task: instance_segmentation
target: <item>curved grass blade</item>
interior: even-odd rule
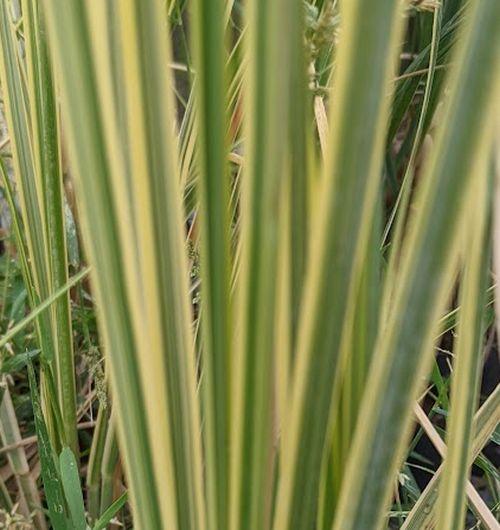
[[[128,497],[128,492],[126,491],[111,504],[104,512],[93,527],[92,530],[104,530],[119,510],[124,506],[127,501]]]
[[[392,140],[400,126],[406,112],[413,99],[424,74],[415,75],[416,72],[420,72],[422,68],[430,64],[432,51],[432,44],[429,44],[412,62],[403,75],[397,86],[395,93],[391,119],[391,124],[389,128],[388,139]],[[439,50],[436,59],[436,64],[438,65],[446,63],[456,39],[458,29],[463,21],[464,15],[464,6],[455,13],[451,19],[444,24],[439,36],[439,42],[435,45]]]
[[[415,135],[406,170],[404,174],[399,192],[383,233],[382,238],[381,247],[384,247],[387,237],[397,213],[400,205],[402,205],[400,219],[405,219],[406,209],[409,203],[415,171],[415,161],[420,148],[423,133],[431,96],[439,48],[439,37],[441,28],[442,10],[440,5],[435,8],[433,15],[432,37],[430,45],[429,60],[429,64],[424,93]],[[391,244],[392,251],[395,255],[399,255],[399,249],[401,242],[403,221],[401,220],[396,224],[395,236]]]

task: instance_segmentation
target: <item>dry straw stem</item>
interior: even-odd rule
[[[35,478],[30,470],[24,447],[16,445],[21,441],[21,436],[15,412],[7,382],[3,377],[1,392],[2,396],[0,407],[0,433],[3,446],[12,446],[7,455],[8,461],[17,481],[21,498],[21,509],[24,515],[29,517],[32,512],[34,514],[33,521],[37,530],[46,530],[47,526],[42,511],[42,505]]]
[[[500,419],[500,385],[498,385],[495,390],[475,415],[473,428],[474,436],[472,447],[470,462],[471,463],[478,457],[484,446],[491,437],[497,426]],[[442,477],[443,465],[436,472],[407,517],[402,527],[402,530],[416,530],[430,526],[435,516],[435,506],[438,496],[438,485]]]
[[[494,530],[498,528],[498,524],[485,502],[480,496],[470,481],[466,480],[464,490],[474,511],[478,515],[482,522],[488,530]],[[442,458],[446,461],[448,450],[441,437],[423,410],[417,403],[414,408],[416,417]],[[462,508],[459,508],[457,515],[461,515],[461,522],[464,516]],[[439,500],[442,509],[443,502],[447,502],[447,498],[443,501]],[[440,487],[443,490],[444,481],[442,479]],[[463,477],[467,476],[464,472]]]

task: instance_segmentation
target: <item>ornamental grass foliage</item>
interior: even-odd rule
[[[0,527],[16,529],[259,530],[497,529],[500,501],[498,470],[499,379],[496,299],[500,261],[497,210],[500,157],[500,1],[487,0],[0,0]]]

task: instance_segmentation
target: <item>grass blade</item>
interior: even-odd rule
[[[102,481],[102,487],[100,503],[100,512],[105,513],[109,507],[113,504],[116,469],[119,464],[119,450],[116,437],[116,429],[113,419],[107,432],[104,448],[101,473]]]
[[[127,500],[128,496],[128,492],[125,492],[109,506],[101,516],[94,526],[92,530],[101,530],[105,529],[112,519],[116,514],[125,504]]]
[[[330,136],[323,181],[318,184],[319,211],[311,228],[312,240],[297,342],[297,356],[294,373],[290,411],[283,435],[288,440],[283,457],[274,530],[309,529],[314,524],[319,492],[319,478],[324,449],[329,432],[332,400],[343,364],[340,353],[346,315],[359,285],[361,264],[370,234],[378,191],[384,139],[384,123],[388,105],[389,82],[394,67],[402,22],[399,2],[381,1],[368,20],[362,13],[368,8],[368,2],[355,1],[345,4],[343,15],[345,38],[339,47],[337,71],[335,104],[332,109]],[[367,86],[371,87],[370,94],[363,89]]]
[[[283,26],[294,28],[298,14],[286,1],[251,0],[248,5],[248,23],[246,49],[248,64],[245,99],[245,166],[243,170],[241,198],[241,267],[238,278],[236,309],[236,349],[233,364],[231,427],[231,478],[230,527],[248,530],[269,528],[273,485],[272,421],[273,381],[276,297],[276,281],[278,261],[278,243],[280,219],[280,198],[283,187],[288,152],[287,145],[289,126],[289,114],[292,101],[289,85],[291,53],[298,35],[292,32],[283,34],[281,39],[275,38]]]
[[[69,447],[64,447],[59,457],[59,462],[62,488],[64,492],[71,519],[71,528],[75,530],[86,530],[87,526],[86,521],[84,503],[81,488],[77,462],[73,453]]]
[[[18,333],[45,311],[60,297],[67,294],[69,290],[80,282],[83,278],[87,276],[90,271],[90,267],[87,267],[74,276],[64,285],[55,292],[47,299],[34,308],[32,312],[22,320],[9,329],[10,330],[0,338],[0,347],[4,346]]]
[[[452,530],[461,526],[465,516],[465,484],[470,469],[468,465],[472,439],[472,421],[478,398],[479,375],[482,362],[483,312],[490,255],[489,234],[487,227],[489,212],[489,183],[487,179],[483,179],[474,195],[484,204],[479,208],[471,210],[472,221],[466,239],[465,266],[462,283],[461,308],[451,392],[451,410],[448,418],[447,437],[447,452],[444,465],[443,479],[440,488],[438,527],[444,530]],[[484,149],[482,171],[488,174],[488,143]]]
[[[5,0],[0,3],[0,76],[2,80],[6,119],[12,147],[14,172],[20,201],[24,232],[18,239],[18,247],[26,246],[28,259],[23,260],[24,276],[29,279],[28,288],[31,309],[66,283],[68,277],[63,204],[62,176],[60,166],[57,115],[52,82],[52,75],[38,3],[24,0],[18,14],[14,8],[15,4]],[[71,322],[69,311],[69,295],[65,292],[48,311],[40,316],[37,327],[42,354],[47,361],[43,366],[61,376],[56,378],[56,392],[43,391],[47,411],[60,407],[63,418],[63,430],[59,429],[52,421],[49,411],[46,418],[53,444],[58,447],[67,441],[77,452],[75,380],[73,358]],[[22,22],[22,33],[16,27]]]
[[[202,359],[203,372],[202,385],[204,416],[204,429],[206,464],[206,487],[208,527],[213,530],[223,530],[227,529],[229,485],[229,391],[232,332],[232,319],[230,301],[231,265],[230,261],[229,174],[227,162],[225,80],[226,56],[224,44],[225,28],[225,2],[221,0],[199,0],[193,4],[194,22],[194,42],[197,59],[195,63],[197,73],[195,87],[198,105],[197,110],[200,169],[199,184],[201,199],[200,223],[203,228],[201,257],[202,261],[202,311],[201,324],[204,335]]]
[[[87,496],[87,507],[91,520],[94,521],[99,517],[100,509],[101,483],[101,475],[104,447],[109,427],[109,414],[107,409],[100,406],[98,413],[89,456],[88,469],[86,478]]]
[[[33,365],[28,364],[28,371],[31,399],[33,407],[41,465],[41,471],[44,484],[44,489],[48,507],[50,520],[53,526],[54,530],[69,530],[68,520],[66,512],[66,503],[60,477],[55,462],[55,458],[42,412]]]
[[[161,23],[161,1],[148,4],[135,0],[120,4],[120,30],[122,38],[123,70],[125,85],[125,110],[129,126],[127,130],[130,153],[130,174],[144,176],[132,180],[133,185],[138,241],[138,268],[144,281],[133,286],[132,299],[143,305],[143,312],[134,320],[137,335],[146,347],[139,349],[138,362],[143,380],[150,425],[150,435],[159,490],[163,491],[167,487],[164,476],[171,474],[174,482],[170,487],[175,495],[178,526],[180,530],[195,527],[203,530],[205,513],[202,485],[201,437],[198,404],[195,393],[196,381],[188,301],[187,272],[176,148],[173,133],[174,118],[169,77],[160,74],[168,60],[168,41]],[[171,517],[171,512],[161,503],[165,522]],[[170,437],[171,455],[165,450],[165,441]],[[149,326],[144,328],[144,314]]]
[[[381,527],[392,484],[391,478],[400,462],[403,445],[410,425],[408,411],[416,397],[430,360],[437,318],[442,310],[452,284],[457,253],[456,248],[461,229],[462,213],[475,174],[474,169],[484,142],[488,143],[492,131],[489,116],[498,79],[498,44],[490,41],[499,37],[500,3],[488,0],[481,0],[470,5],[469,19],[456,58],[458,66],[451,80],[452,90],[445,119],[446,129],[442,129],[435,150],[420,187],[417,213],[412,221],[411,232],[404,247],[401,269],[395,290],[394,303],[386,328],[380,336],[376,351],[378,361],[368,380],[361,411],[365,421],[358,425],[334,528],[344,530]],[[443,201],[455,207],[442,209]],[[366,452],[366,446],[373,448],[370,455]],[[474,141],[469,137],[473,130]]]
[[[494,144],[494,168],[495,172],[494,187],[493,228],[493,267],[496,277],[500,277],[500,208],[497,207],[500,205],[500,135],[498,132],[500,126],[497,121],[497,136],[496,141]],[[496,320],[497,332],[500,330],[500,309],[498,306],[500,299],[500,285],[497,279],[495,290],[495,306],[497,318]]]
[[[111,173],[108,159],[97,90],[91,75],[82,75],[82,71],[93,72],[92,51],[83,3],[78,1],[46,1],[44,5],[55,59],[60,76],[63,106],[66,110],[68,125],[68,141],[79,183],[82,219],[89,257],[100,272],[94,276],[97,299],[100,309],[102,335],[110,359],[111,379],[121,383],[115,386],[115,402],[123,422],[123,452],[130,480],[136,524],[144,528],[162,528],[156,494],[151,453],[144,411],[144,402],[136,359],[131,316],[127,310],[128,304],[126,292],[123,261],[123,251],[118,245],[120,235],[117,223],[116,211],[108,178]],[[130,400],[130,388],[135,392],[135,398]],[[86,109],[82,115],[79,109]]]
[[[282,236],[290,238],[290,268],[291,340],[291,356],[295,357],[296,337],[298,328],[308,254],[310,228],[310,224],[313,217],[310,206],[311,200],[311,181],[316,176],[312,170],[311,163],[313,145],[310,124],[312,117],[311,109],[312,97],[308,85],[307,59],[303,41],[304,27],[304,6],[299,2],[291,2],[287,9],[291,10],[289,31],[292,38],[289,61],[290,67],[289,90],[291,91],[289,116],[290,122],[289,126],[290,144],[288,156],[289,171],[291,184],[288,199],[291,203],[289,208],[290,224],[289,232],[284,231]]]
[[[95,288],[100,310],[100,322],[110,356],[111,382],[115,393],[120,441],[123,445],[132,499],[139,527],[148,528],[204,528],[204,502],[201,481],[201,447],[198,405],[195,395],[196,378],[189,318],[187,274],[176,150],[173,134],[174,120],[169,82],[164,66],[168,61],[168,46],[163,24],[161,2],[124,1],[120,3],[118,11],[109,17],[111,3],[47,0],[46,7],[61,79],[64,115],[66,119],[71,158],[75,164],[85,230],[84,234],[91,262],[95,264]],[[103,19],[112,22],[115,32],[111,38],[99,31]],[[129,388],[137,389],[138,399],[131,403]],[[111,53],[104,56],[97,43],[102,43]],[[82,121],[81,109],[93,108]],[[116,86],[120,86],[119,97],[111,100]],[[113,59],[113,69],[106,68],[109,57]],[[87,73],[82,80],[81,64]],[[68,41],[68,27],[72,33]]]
[[[60,155],[58,117],[53,77],[49,56],[45,25],[41,11],[41,3],[36,0],[23,0],[22,5],[24,38],[26,45],[26,59],[28,74],[28,92],[31,121],[31,131],[34,165],[34,174],[40,198],[41,217],[44,221],[44,229],[47,245],[47,280],[50,294],[66,284],[68,280],[68,254],[66,246],[63,181]],[[56,300],[51,309],[55,354],[55,374],[64,429],[64,437],[67,444],[78,454],[78,443],[76,425],[76,400],[75,373],[69,296],[67,292]]]
[[[334,428],[332,454],[325,461],[324,478],[325,482],[321,502],[323,528],[330,530],[332,525],[335,506],[338,499],[348,457],[358,417],[361,402],[371,362],[380,319],[381,277],[381,260],[379,251],[381,230],[380,203],[373,223],[373,229],[363,262],[363,269],[353,311],[352,328],[347,331],[348,337],[345,346],[347,350],[344,354],[347,358],[340,395],[337,401],[333,420]]]

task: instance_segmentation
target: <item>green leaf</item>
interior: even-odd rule
[[[62,485],[71,518],[72,529],[77,530],[86,530],[87,527],[85,515],[85,510],[80,479],[78,471],[78,465],[75,457],[72,451],[69,447],[64,447],[59,457],[60,472]]]
[[[498,426],[492,434],[491,439],[495,444],[500,445],[500,426]]]
[[[488,225],[492,191],[492,180],[484,176],[474,193],[474,200],[482,204],[480,208],[470,208],[470,226],[464,239],[464,271],[461,284],[461,307],[452,376],[450,411],[446,429],[447,451],[444,463],[444,471],[440,489],[438,527],[443,530],[453,530],[461,525],[465,515],[466,483],[470,470],[469,466],[472,441],[473,416],[477,406],[483,354],[484,314],[485,296],[488,279],[490,256],[490,243],[491,236]],[[477,171],[488,175],[488,151],[487,146],[483,156],[483,163],[477,167]]]
[[[24,230],[22,234],[15,230],[18,247],[26,246],[27,258],[22,260],[31,309],[41,300],[46,299],[68,281],[68,274],[63,207],[64,197],[59,144],[59,119],[53,81],[53,74],[49,58],[44,20],[41,14],[41,1],[21,0],[13,3],[2,1],[0,7],[0,77],[2,81],[5,114],[12,148],[14,172]],[[69,296],[67,292],[57,298],[47,313],[40,315],[36,329],[43,356],[50,362],[54,359],[55,393],[44,392],[52,408],[59,407],[63,418],[62,431],[52,425],[51,416],[46,417],[51,437],[59,444],[65,439],[77,452],[75,376]],[[17,29],[22,23],[22,40]]]
[[[120,3],[48,0],[44,3],[61,87],[61,100],[69,151],[81,208],[82,230],[90,262],[95,265],[93,285],[99,312],[99,324],[107,352],[124,462],[137,526],[143,528],[204,528],[205,510],[202,483],[201,429],[193,343],[190,325],[187,266],[185,252],[176,146],[173,131],[175,121],[168,65],[170,61],[162,1],[126,0]]]
[[[199,127],[197,132],[200,172],[199,180],[201,200],[200,222],[203,229],[201,240],[202,280],[203,287],[201,324],[204,342],[202,361],[204,375],[202,382],[203,401],[205,421],[204,435],[206,452],[207,503],[209,528],[215,530],[227,530],[229,484],[229,387],[233,337],[230,298],[231,279],[230,246],[229,174],[227,161],[226,130],[225,72],[226,62],[224,43],[225,29],[224,11],[225,4],[223,0],[199,0],[194,3],[194,46],[197,58],[196,63],[197,77],[195,85]]]
[[[31,398],[38,441],[38,448],[41,465],[41,472],[49,513],[50,520],[53,526],[54,530],[71,530],[71,524],[69,526],[66,508],[66,502],[60,476],[57,467],[54,452],[50,440],[46,424],[42,412],[34,370],[32,365],[28,363],[28,372]]]
[[[495,0],[480,0],[469,3],[469,16],[461,34],[460,45],[455,56],[456,67],[449,81],[451,93],[447,101],[447,109],[433,153],[422,175],[409,234],[403,247],[401,264],[388,321],[380,334],[375,353],[376,362],[368,380],[361,411],[364,421],[358,424],[335,522],[334,530],[350,530],[382,526],[393,483],[394,474],[400,464],[411,421],[411,408],[417,396],[431,361],[437,321],[453,285],[465,208],[469,203],[475,180],[485,177],[476,168],[492,135],[493,95],[498,91],[500,35],[500,4]]]
[[[101,530],[105,529],[107,525],[120,509],[124,506],[128,499],[128,493],[129,492],[125,491],[107,508],[98,520],[93,527],[92,530]]]
[[[319,491],[319,480],[325,448],[330,437],[332,404],[338,397],[339,385],[347,350],[344,346],[346,331],[353,329],[354,306],[362,275],[362,266],[373,225],[383,162],[383,148],[389,103],[390,80],[394,70],[402,29],[401,3],[394,0],[377,2],[377,8],[373,10],[372,1],[354,0],[343,4],[343,39],[339,44],[336,68],[335,91],[327,153],[322,179],[317,184],[316,213],[311,224],[311,238],[297,340],[296,355],[288,416],[283,424],[284,449],[280,463],[280,479],[274,525],[275,530],[309,530],[315,523]]]
[[[1,364],[0,373],[4,374],[17,372],[26,366],[30,362],[40,354],[40,350],[38,349],[18,354],[11,357],[7,357]]]
[[[0,338],[0,348],[6,345],[15,335],[21,331],[41,314],[47,310],[58,298],[66,294],[71,288],[88,275],[91,267],[87,267],[75,275],[64,285],[55,292],[47,299],[34,308],[31,313],[15,325],[6,333]]]
[[[235,304],[235,353],[232,358],[231,419],[231,468],[230,527],[245,530],[264,528],[271,515],[271,504],[268,500],[273,499],[275,455],[273,449],[273,409],[270,405],[273,401],[276,301],[276,280],[278,273],[278,250],[280,221],[282,204],[280,200],[287,177],[289,146],[288,132],[291,123],[292,93],[299,85],[291,85],[291,62],[297,43],[302,37],[300,32],[302,7],[298,2],[260,0],[252,0],[248,5],[248,29],[245,42],[248,67],[244,97],[246,121],[245,126],[245,166],[243,170],[241,194],[241,267]],[[290,31],[282,32],[284,26]]]
[[[46,30],[41,4],[38,0],[22,0],[23,31],[26,55],[27,87],[33,155],[35,182],[39,199],[40,216],[44,222],[43,229],[47,248],[45,257],[47,273],[45,292],[40,289],[40,298],[45,298],[65,285],[68,281],[68,269],[64,204],[65,203],[60,152],[59,123],[52,67],[49,55]],[[72,326],[69,293],[67,292],[56,299],[50,310],[52,321],[52,336],[55,352],[55,379],[57,391],[57,398],[63,421],[63,432],[60,437],[78,454],[78,438],[76,426],[76,390]],[[41,264],[33,263],[38,269]]]

